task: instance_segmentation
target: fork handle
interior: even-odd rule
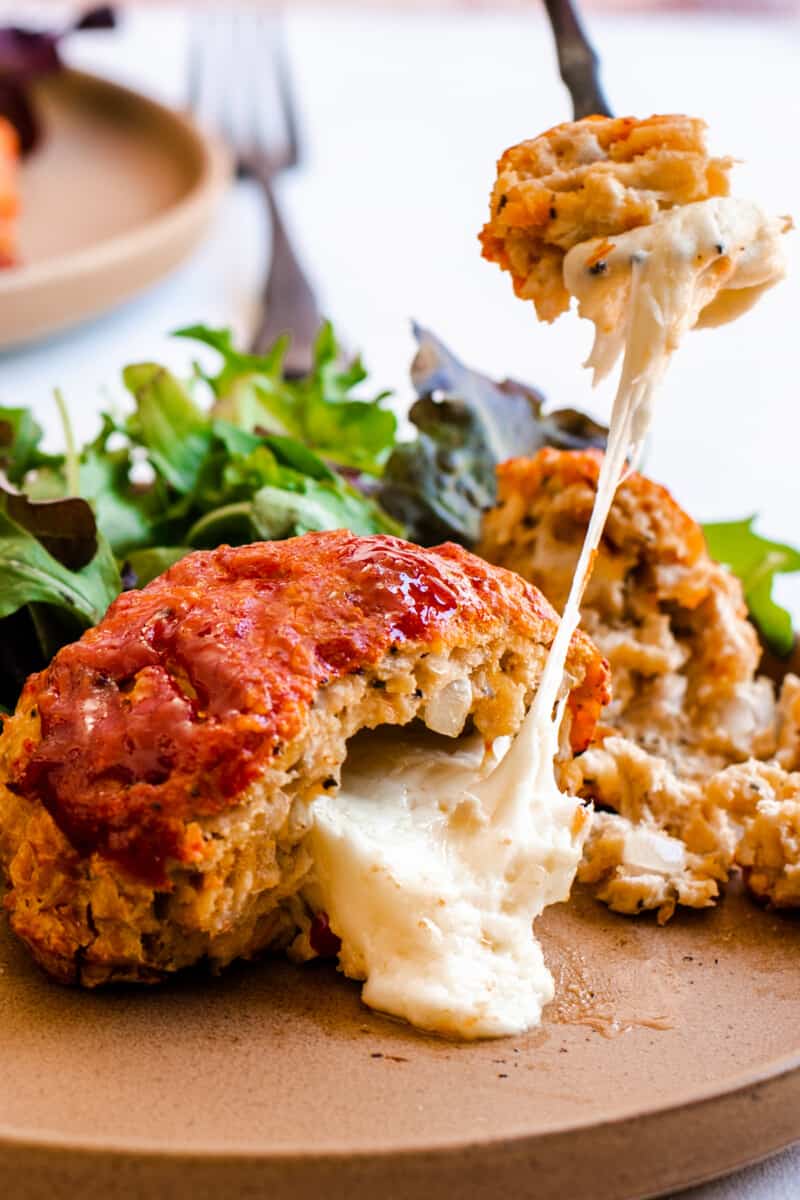
[[[307,374],[312,368],[314,343],[321,324],[321,317],[313,291],[292,247],[274,192],[271,173],[265,166],[252,172],[260,186],[268,209],[272,227],[272,248],[266,283],[263,291],[261,315],[250,347],[252,353],[265,353],[280,334],[288,333],[291,340],[284,363],[284,375],[288,378],[297,378]]]
[[[577,4],[573,5],[572,0],[544,0],[556,44],[560,73],[572,99],[575,120],[594,114],[609,116],[613,115],[604,94],[599,78],[599,59],[584,29],[577,11]]]

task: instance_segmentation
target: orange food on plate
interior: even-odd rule
[[[0,268],[12,265],[16,258],[16,226],[19,207],[17,174],[18,170],[19,148],[18,138],[14,127],[4,118],[0,117]]]

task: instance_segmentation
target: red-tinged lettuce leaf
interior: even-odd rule
[[[11,707],[27,675],[42,668],[57,649],[100,619],[121,588],[119,573],[109,545],[98,532],[91,506],[84,500],[76,497],[35,502],[0,478],[0,678],[0,705]]]
[[[0,617],[5,617],[28,603],[43,603],[67,610],[86,626],[96,623],[120,590],[120,578],[110,547],[98,532],[91,506],[78,497],[36,502],[2,484],[0,488]]]
[[[98,548],[98,532],[94,514],[89,504],[79,497],[39,500],[34,500],[14,487],[0,473],[0,495],[6,515],[14,522],[38,541],[50,555],[69,570],[78,571],[90,563]]]
[[[510,379],[499,383],[463,365],[432,332],[413,325],[419,348],[410,373],[419,398],[408,415],[418,432],[415,440],[397,444],[387,463],[376,496],[383,508],[407,527],[409,537],[426,546],[450,538],[470,547],[478,540],[483,512],[495,502],[497,464],[515,455],[532,455],[545,445],[571,450],[605,445],[607,430],[584,414],[572,409],[544,412],[544,397],[531,387]]]
[[[87,565],[95,555],[98,544],[95,518],[89,503],[78,497],[38,501],[33,501],[23,494],[5,493],[6,513],[13,521],[35,537],[50,555],[69,570],[78,571]]]

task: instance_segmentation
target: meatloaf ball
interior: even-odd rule
[[[762,794],[750,776],[771,758],[770,778],[781,777],[780,797],[784,807],[797,792],[797,759],[800,680],[788,675],[778,705],[769,679],[757,676],[761,648],[746,612],[740,582],[708,555],[702,530],[663,487],[634,472],[618,488],[582,605],[582,625],[611,664],[613,698],[587,751],[562,769],[569,788],[595,800],[599,806],[578,877],[594,886],[597,896],[618,911],[633,913],[654,907],[665,921],[679,904],[700,907],[713,903],[735,863],[762,852],[772,808],[762,806],[757,826],[752,825]],[[544,449],[532,458],[512,460],[498,468],[498,505],[485,516],[479,552],[491,561],[516,571],[542,589],[558,609],[563,607],[593,506],[602,456],[598,451],[573,452]],[[781,846],[790,865],[791,820],[781,808]],[[738,849],[748,829],[748,848],[761,836],[758,851]],[[765,876],[750,871],[751,886]]]
[[[468,723],[488,740],[515,733],[532,698],[557,624],[556,613],[535,587],[451,544],[425,550],[389,536],[359,538],[342,531],[191,554],[143,590],[120,596],[99,625],[59,653],[47,669],[30,679],[0,741],[0,856],[9,884],[6,902],[13,928],[44,968],[62,982],[96,985],[112,980],[154,981],[201,958],[216,967],[269,947],[288,947],[296,932],[298,895],[312,864],[307,843],[309,800],[337,789],[349,739],[361,729],[422,721],[429,729],[455,738]],[[607,666],[584,634],[573,639],[567,667],[570,696],[561,738],[565,757],[584,748],[607,696]]]
[[[661,485],[632,472],[618,488],[582,605],[582,625],[611,663],[614,700],[604,715],[605,723],[668,760],[682,777],[703,777],[712,769],[754,755],[761,757],[774,751],[774,702],[769,681],[755,678],[761,651],[756,633],[749,621],[739,580],[709,556],[701,528]],[[542,589],[558,610],[563,607],[592,510],[602,459],[601,451],[560,451],[546,447],[532,458],[511,460],[498,468],[498,505],[485,516],[479,552],[492,562],[515,571]]]
[[[539,319],[552,321],[569,308],[570,298],[562,277],[563,258],[573,246],[591,239],[610,237],[652,222],[660,212],[673,207],[728,194],[731,159],[710,158],[705,145],[705,122],[682,115],[659,115],[643,120],[594,116],[562,124],[506,150],[499,160],[488,220],[480,235],[484,257],[510,272],[516,295],[534,302]]]

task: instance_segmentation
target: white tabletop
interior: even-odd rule
[[[350,347],[361,347],[376,383],[396,389],[401,403],[409,398],[410,316],[428,324],[473,366],[530,380],[543,388],[553,402],[582,406],[607,415],[608,389],[591,394],[587,375],[576,366],[588,349],[590,332],[571,316],[551,328],[535,324],[533,309],[514,299],[507,278],[480,259],[475,237],[484,217],[495,157],[502,148],[568,116],[567,99],[555,73],[548,33],[537,10],[440,12],[359,10],[336,7],[298,10],[290,17],[290,40],[306,157],[282,189],[286,210],[326,309]],[[792,246],[793,274],[737,326],[690,335],[675,361],[662,395],[647,469],[701,520],[760,514],[760,530],[772,537],[800,541],[797,384],[795,372],[800,286],[797,246]],[[781,17],[682,15],[595,16],[592,24],[612,102],[620,112],[686,111],[707,117],[715,149],[747,160],[737,172],[741,190],[778,212],[800,214],[798,23]],[[55,430],[51,388],[62,387],[81,435],[91,433],[98,406],[118,391],[118,368],[132,359],[155,358],[185,370],[194,351],[166,334],[189,321],[232,326],[244,335],[250,327],[269,243],[257,197],[242,183],[228,196],[209,239],[187,264],[145,297],[77,332],[0,357],[0,403],[32,404],[48,429]],[[181,12],[150,7],[130,15],[116,33],[86,35],[70,51],[76,63],[109,73],[177,104],[185,97],[186,27]],[[800,1149],[690,1194],[703,1200],[787,1200],[800,1195]],[[778,594],[800,620],[800,576],[780,581]]]

